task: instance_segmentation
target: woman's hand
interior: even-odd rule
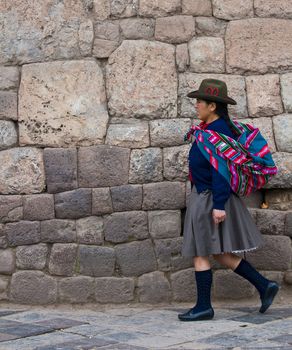
[[[212,213],[213,219],[215,223],[215,224],[219,224],[219,222],[224,221],[225,217],[226,219],[226,214],[225,210],[213,209]]]

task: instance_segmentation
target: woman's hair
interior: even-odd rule
[[[208,105],[212,103],[212,102],[216,103],[216,108],[214,112],[221,118],[223,118],[227,123],[233,133],[237,136],[241,135],[233,128],[230,118],[228,110],[228,106],[227,103],[212,101],[204,100]]]

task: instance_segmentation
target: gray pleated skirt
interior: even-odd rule
[[[182,256],[207,256],[211,254],[217,254],[227,252],[238,253],[255,249],[264,246],[264,241],[262,235],[257,227],[255,222],[242,199],[232,192],[225,205],[226,218],[216,226],[212,216],[213,195],[210,189],[205,190],[199,194],[194,185],[190,194],[184,221],[183,236],[183,242],[181,252]]]

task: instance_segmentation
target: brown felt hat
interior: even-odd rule
[[[227,87],[226,83],[224,81],[216,79],[204,79],[201,83],[199,89],[191,92],[187,94],[187,97],[193,98],[197,98],[206,100],[210,101],[219,102],[235,105],[238,103],[233,99],[228,96]]]

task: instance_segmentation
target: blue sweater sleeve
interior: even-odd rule
[[[229,197],[231,193],[231,188],[229,184],[223,176],[210,164],[210,165],[212,169],[212,187],[213,203],[213,207],[211,208],[216,209],[225,210],[225,204]]]

